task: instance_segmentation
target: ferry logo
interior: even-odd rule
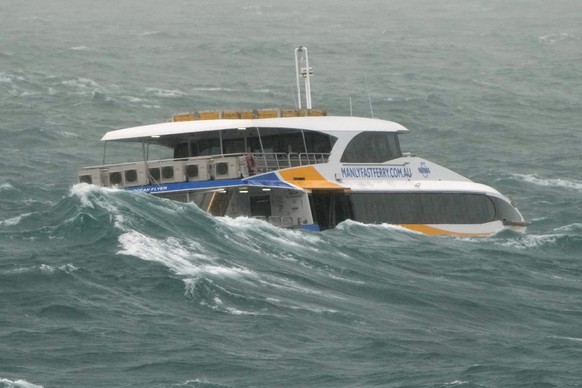
[[[427,166],[426,166],[425,162],[421,162],[420,165],[420,167],[418,167],[418,171],[421,173],[424,178],[428,178],[428,177],[431,172],[429,167]]]

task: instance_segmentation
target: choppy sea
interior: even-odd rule
[[[2,2],[0,10],[0,388],[105,387],[525,387],[582,387],[582,2],[575,0],[486,0],[234,1],[27,0]],[[101,163],[103,147],[98,139],[108,130],[166,121],[173,113],[212,109],[294,107],[294,47],[307,45],[315,73],[312,83],[314,104],[338,115],[359,115],[397,121],[411,129],[401,140],[401,147],[510,195],[530,224],[525,235],[506,231],[488,238],[429,237],[388,226],[343,222],[337,229],[316,233],[282,230],[253,219],[213,218],[194,206],[134,193],[75,184],[77,168]]]

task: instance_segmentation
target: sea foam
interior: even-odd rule
[[[121,235],[119,239],[122,249],[117,253],[133,256],[148,261],[161,263],[177,275],[196,278],[204,274],[219,277],[227,277],[254,276],[254,273],[243,267],[223,266],[214,263],[215,258],[203,249],[202,245],[193,241],[186,243],[172,237],[160,240],[147,236],[136,231],[130,231]]]
[[[43,386],[34,384],[31,383],[21,379],[14,381],[7,379],[4,378],[0,378],[0,388],[43,388]]]
[[[582,181],[578,181],[574,180],[571,181],[562,179],[547,179],[539,178],[534,175],[524,174],[513,174],[513,176],[520,180],[540,186],[549,187],[559,187],[576,190],[582,192]]]

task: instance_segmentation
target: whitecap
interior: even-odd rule
[[[171,98],[180,97],[186,95],[185,93],[179,90],[171,90],[156,88],[146,88],[146,93],[155,95],[156,97]]]
[[[99,84],[96,82],[90,79],[86,78],[80,78],[76,79],[64,81],[63,80],[62,84],[69,86],[80,88],[98,88]]]
[[[9,183],[3,183],[1,184],[0,185],[0,191],[7,190],[12,190],[16,189]]]
[[[223,387],[227,387],[228,386],[219,384],[215,383],[212,383],[207,380],[194,379],[192,380],[188,380],[183,383],[179,384],[172,384],[171,388],[172,387],[201,387],[210,386]]]
[[[538,38],[539,41],[544,43],[553,44],[559,42],[571,40],[575,40],[576,36],[572,34],[565,32],[562,32],[558,33],[552,33],[545,35],[542,36]]]
[[[12,83],[15,81],[23,81],[25,80],[24,77],[17,75],[0,72],[0,83]]]
[[[52,266],[48,264],[41,264],[38,268],[38,269],[42,274],[47,275],[51,275],[58,271],[64,272],[68,274],[70,274],[78,270],[78,268],[69,262],[68,264],[65,264],[58,267]],[[20,268],[19,271],[22,272],[27,272],[30,270],[27,268]]]
[[[91,208],[94,208],[93,202],[89,198],[89,194],[100,191],[111,192],[119,191],[118,189],[101,187],[96,186],[85,183],[79,183],[72,186],[70,190],[70,196],[75,196],[79,198],[83,206]],[[109,205],[108,210],[114,210],[115,208]]]
[[[232,218],[232,217],[225,216],[223,217],[216,217],[217,221],[231,227],[239,228],[244,230],[255,229],[258,227],[264,227],[271,228],[275,229],[276,227],[262,220],[256,218],[248,217],[244,217],[244,216]]]
[[[582,223],[576,223],[568,225],[567,225],[560,227],[554,229],[553,231],[558,232],[567,232],[578,231],[582,230]]]
[[[3,378],[0,378],[0,387],[5,388],[43,388],[43,386],[33,384],[25,380],[19,379],[15,381]]]
[[[523,181],[540,186],[547,187],[561,187],[569,189],[577,190],[582,192],[582,181],[558,179],[545,179],[539,178],[534,175],[524,174],[513,174],[514,177]]]
[[[95,52],[99,52],[100,50],[93,48],[88,47],[83,45],[80,46],[72,47],[71,46],[70,50],[77,51]]]
[[[215,309],[213,310],[217,310],[219,309],[225,312],[229,313],[233,315],[259,315],[259,314],[252,312],[245,311],[237,309],[231,306],[226,305],[219,297],[214,297],[213,302],[214,300],[215,306],[211,308]]]
[[[55,267],[45,264],[41,264],[39,268],[41,272],[42,273],[46,275],[50,275],[54,273],[56,269],[55,268]]]
[[[150,36],[163,34],[163,32],[159,31],[146,31],[141,34],[141,36]]]
[[[327,275],[332,279],[336,280],[353,284],[361,285],[365,285],[366,283],[362,281],[350,279],[338,276],[330,273],[330,274]]]
[[[245,277],[256,277],[253,272],[243,267],[227,266],[218,265],[214,263],[215,259],[208,254],[199,243],[193,241],[186,243],[172,237],[160,240],[147,236],[136,231],[130,231],[121,235],[119,239],[122,249],[117,253],[133,256],[148,261],[161,263],[177,275],[197,278],[204,274],[220,277],[236,278]]]
[[[121,96],[121,98],[126,100],[130,102],[131,103],[138,103],[143,102],[143,99],[131,96]]]
[[[71,132],[63,131],[62,131],[51,132],[59,137],[69,139],[73,138],[77,138],[79,135],[76,134]]]
[[[91,185],[84,183],[79,183],[71,187],[70,192],[70,196],[75,196],[79,198],[83,207],[94,208],[94,206],[90,199],[88,198],[88,194],[96,190],[98,190],[98,186]]]
[[[237,90],[229,88],[213,87],[197,87],[192,89],[192,90],[197,91],[208,91],[212,92],[216,91],[223,92],[223,91],[228,92],[234,92]]]
[[[110,213],[115,227],[123,231],[127,231],[124,225],[124,218],[112,201],[101,198],[91,198],[91,193],[100,192],[117,192],[121,190],[114,188],[100,187],[84,183],[78,183],[71,187],[70,192],[70,197],[78,197],[83,207],[94,209],[96,205],[104,209]]]
[[[206,261],[206,256],[199,253],[194,253],[181,246],[177,240],[173,238],[169,238],[163,241],[158,240],[135,231],[130,231],[121,235],[118,240],[121,245],[122,249],[117,253],[136,257],[146,261],[157,262],[162,264],[178,275],[191,276],[196,277],[200,271],[199,267],[189,260],[196,258],[202,261]]]
[[[31,214],[32,213],[25,213],[25,214],[4,220],[0,220],[0,225],[9,226],[13,226],[18,224],[21,222],[22,218],[27,216]]]
[[[221,277],[227,277],[236,278],[242,276],[254,277],[255,275],[253,272],[245,268],[231,267],[227,267],[212,265],[204,265],[200,267],[200,271],[209,274]]]
[[[582,343],[582,338],[573,337],[555,336],[550,337],[550,338],[562,340],[566,340],[571,341],[578,342]]]
[[[559,238],[565,236],[562,234],[549,234],[547,235],[526,235],[519,238],[501,241],[495,243],[501,246],[512,247],[520,249],[532,249],[541,247],[549,245],[554,245]]]

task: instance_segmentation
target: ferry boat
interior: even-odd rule
[[[174,115],[170,122],[109,131],[100,139],[105,142],[140,143],[140,155],[132,162],[105,164],[101,165],[82,168],[78,174],[78,182],[135,191],[139,191],[182,202],[192,202],[212,215],[234,217],[254,217],[281,227],[318,231],[329,229],[348,219],[369,224],[390,224],[431,235],[482,236],[491,235],[505,229],[525,231],[526,222],[511,200],[493,188],[473,181],[434,162],[400,151],[399,136],[409,131],[398,123],[372,118],[328,116],[326,111],[312,108],[310,78],[312,73],[306,47],[295,48],[295,67],[297,82],[297,109],[276,109],[204,111]],[[169,152],[164,159],[149,160],[151,146],[159,146]]]

